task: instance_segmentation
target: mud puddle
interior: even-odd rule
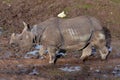
[[[26,53],[25,54],[24,58],[27,59],[34,58],[38,58],[43,59],[43,55],[42,57],[39,53],[39,50],[44,46],[41,45],[37,45],[33,48],[35,49]],[[65,54],[65,51],[61,50],[57,51],[56,52],[56,56],[66,56],[68,54]],[[48,54],[48,50],[45,50],[45,54]]]
[[[113,70],[112,74],[116,77],[120,77],[120,65],[116,65]]]
[[[59,68],[61,70],[65,72],[76,72],[81,70],[81,67],[79,66],[67,66]]]
[[[42,60],[42,58],[39,53],[39,51],[42,47],[42,45],[36,45],[35,47],[34,45],[34,50],[30,51],[26,53],[25,54],[24,58],[26,59],[35,58],[33,59],[37,58],[41,58]],[[47,53],[47,50],[46,51]]]

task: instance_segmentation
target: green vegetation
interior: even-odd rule
[[[68,12],[72,10],[72,7],[65,7],[64,10],[66,12]]]
[[[93,8],[93,5],[91,4],[81,4],[83,5],[79,4],[77,4],[67,7],[65,7],[64,10],[66,12],[72,11],[72,10],[77,8],[78,9],[88,9]]]
[[[9,3],[13,0],[2,0],[5,1],[7,3]]]
[[[120,0],[110,0],[115,3],[120,3]]]
[[[88,9],[93,7],[93,5],[89,4],[85,4],[83,5],[77,5],[78,8]]]

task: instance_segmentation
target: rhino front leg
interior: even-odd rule
[[[40,56],[43,58],[45,58],[46,51],[46,47],[44,46],[42,46],[39,51]]]
[[[87,57],[89,57],[91,55],[92,51],[91,46],[89,44],[84,50],[83,48],[82,54],[80,58],[83,62]]]
[[[50,46],[46,49],[48,49],[49,57],[50,58],[49,63],[54,63],[56,51],[56,47],[52,46]]]

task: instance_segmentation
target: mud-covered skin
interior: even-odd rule
[[[91,55],[91,47],[93,46],[98,47],[96,48],[100,51],[101,57],[102,59],[106,59],[106,57],[108,54],[108,50],[106,46],[106,42],[104,32],[103,34],[102,28],[99,21],[95,18],[86,16],[80,16],[78,17],[69,19],[65,19],[53,18],[47,20],[39,24],[33,26],[32,30],[29,30],[27,26],[25,26],[25,28],[21,34],[22,35],[22,39],[21,41],[17,39],[16,44],[21,45],[21,42],[22,42],[24,42],[22,46],[25,46],[30,48],[32,43],[32,40],[34,40],[36,36],[37,43],[39,42],[48,50],[49,56],[50,58],[49,63],[53,63],[55,58],[56,51],[60,49],[73,50],[78,50],[83,49],[83,51],[82,55],[80,59],[84,60],[87,57]],[[40,54],[43,55],[44,50],[44,48],[42,52],[42,50],[40,50]],[[27,44],[31,44],[29,45],[24,45],[24,43]],[[89,44],[87,47],[86,44],[89,43]],[[26,37],[31,36],[28,38]],[[85,49],[82,48],[86,47],[85,48]],[[12,40],[12,37],[11,38]]]

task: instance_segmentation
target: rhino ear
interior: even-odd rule
[[[28,24],[23,21],[24,28],[23,31],[30,31],[31,29],[29,25],[30,24]]]

